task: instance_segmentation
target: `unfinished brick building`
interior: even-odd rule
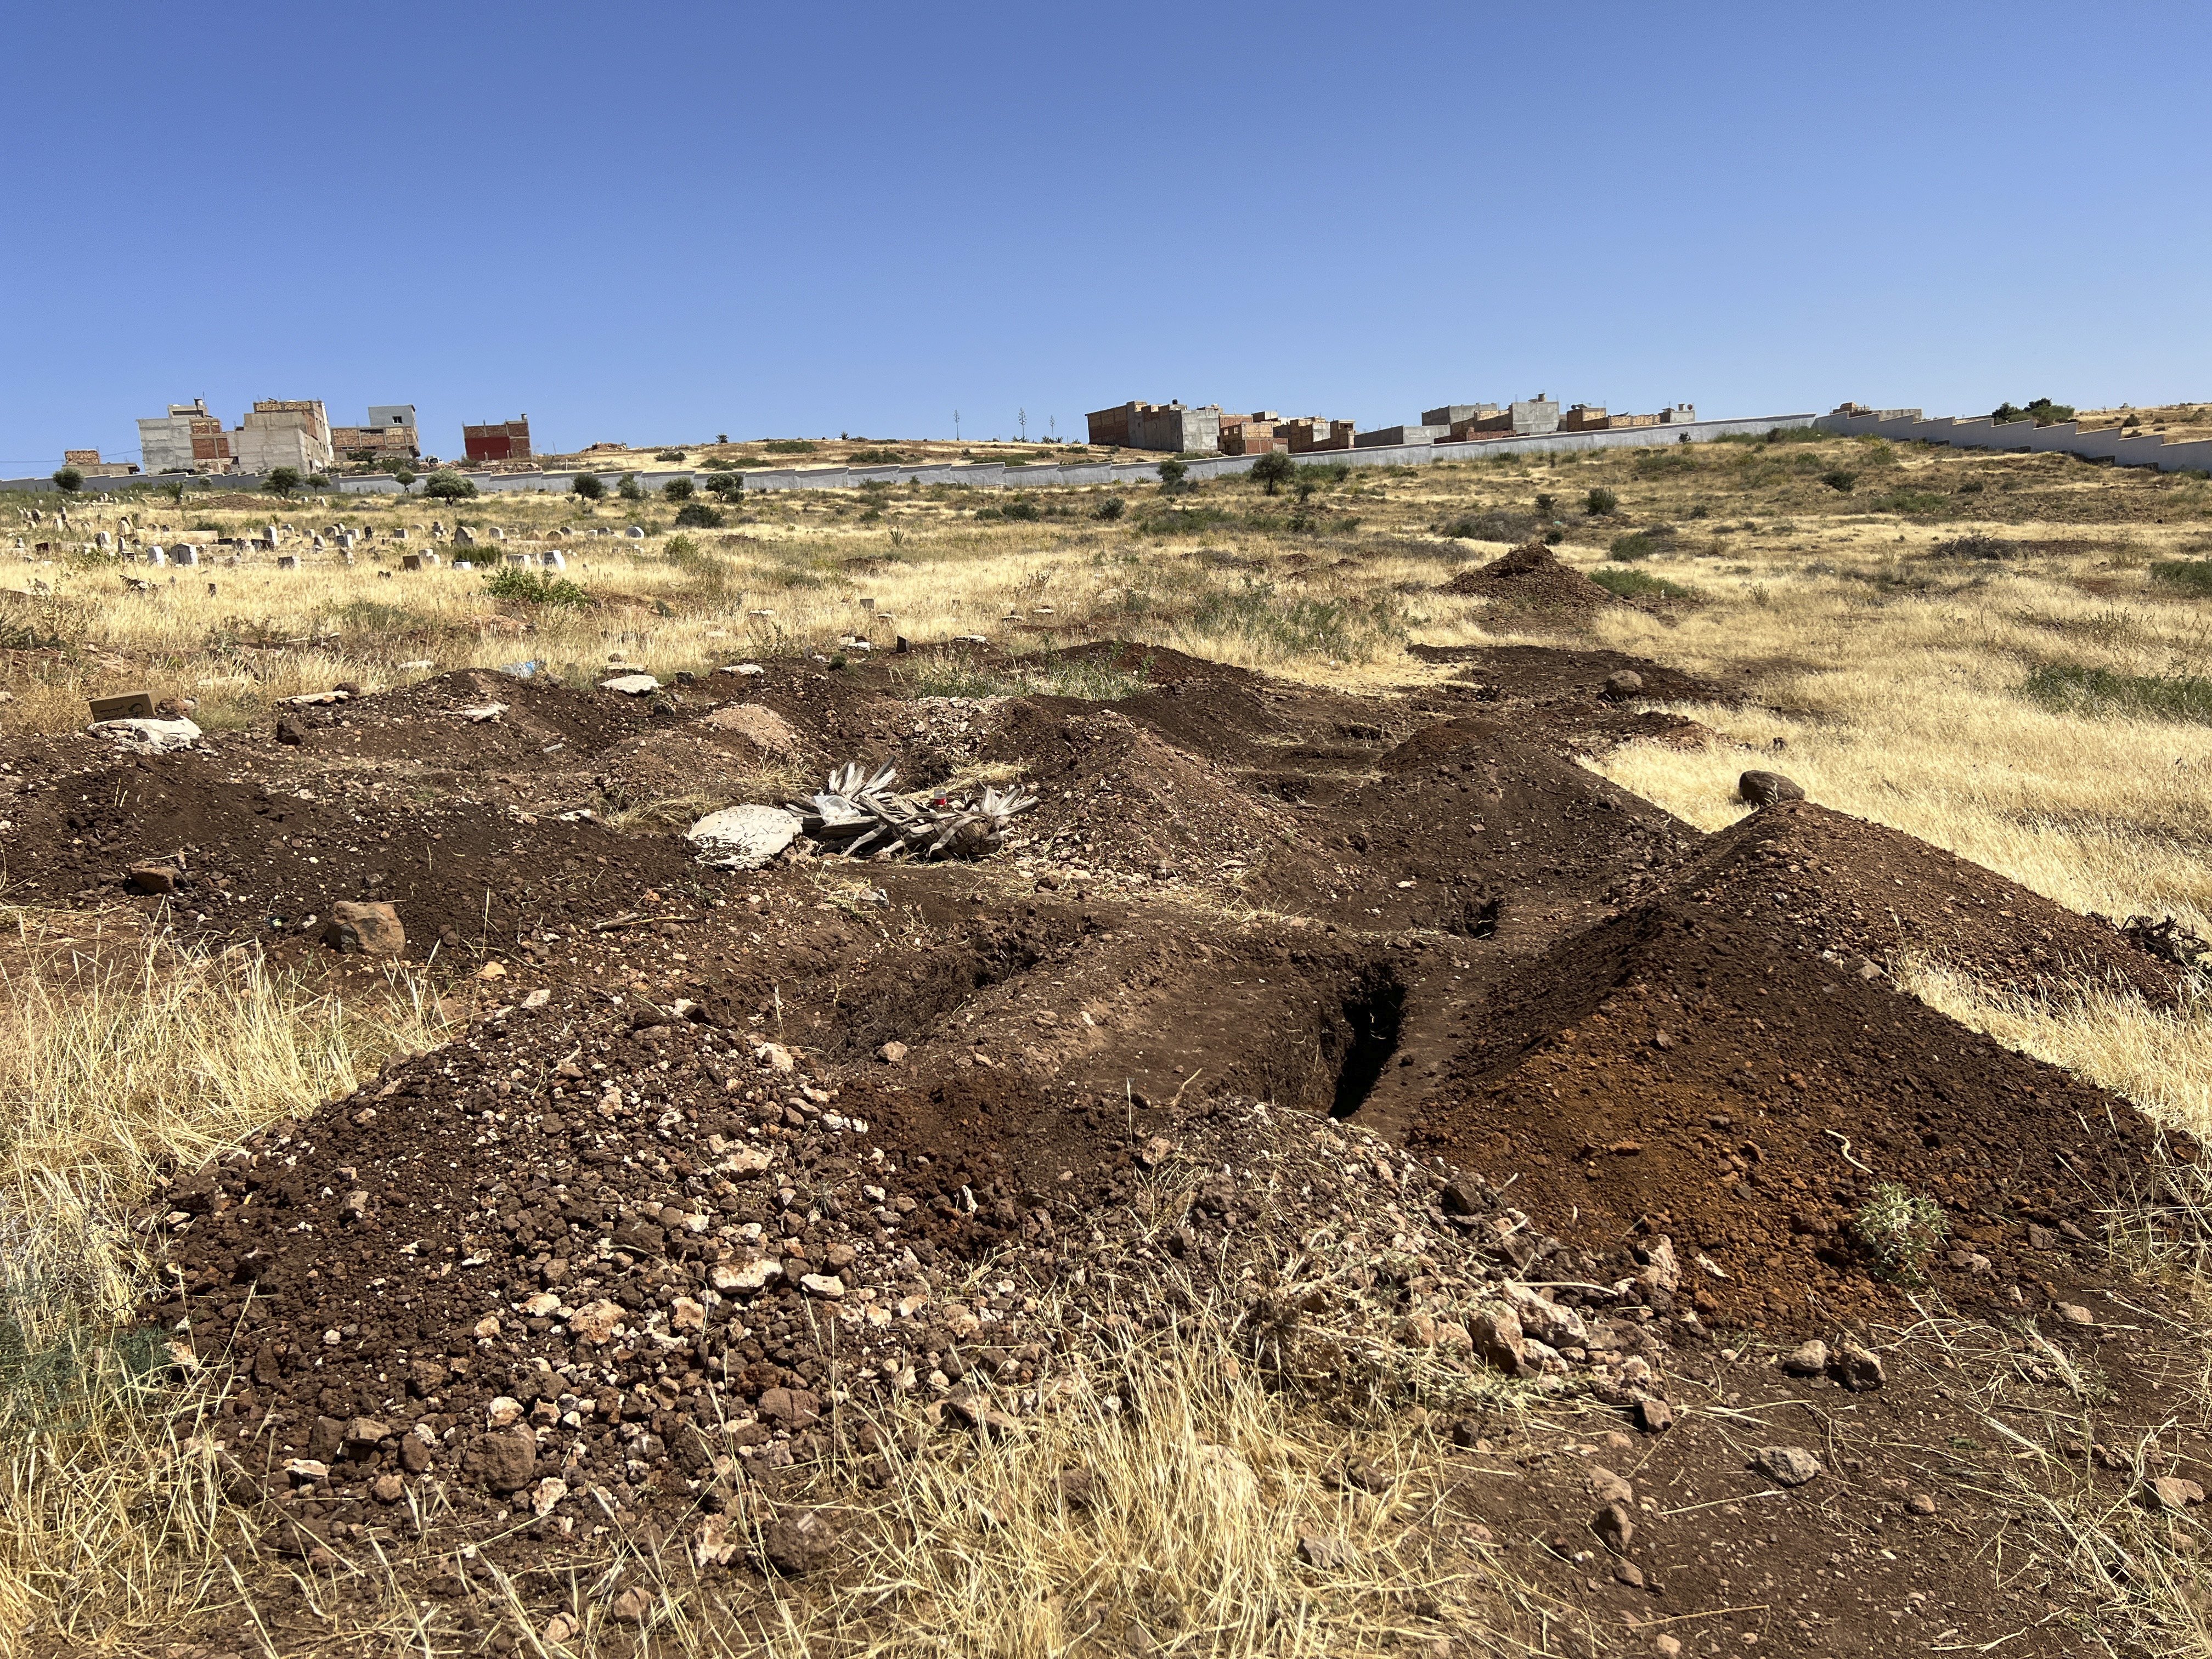
[[[529,459],[532,454],[526,413],[506,422],[463,426],[465,459],[473,463],[489,463]]]

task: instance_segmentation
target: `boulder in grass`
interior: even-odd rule
[[[1794,781],[1780,774],[1754,769],[1741,774],[1738,785],[1739,799],[1756,807],[1763,808],[1784,801],[1805,799],[1805,790]]]

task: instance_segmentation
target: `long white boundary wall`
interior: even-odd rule
[[[2075,422],[2038,427],[2031,419],[2001,424],[1988,417],[1924,419],[1918,410],[1873,410],[1864,415],[1826,414],[1812,423],[1821,430],[1843,435],[1877,435],[1886,438],[2015,453],[2057,453],[2168,471],[2192,470],[2212,471],[2212,440],[2172,443],[2160,435],[2126,436],[2118,427],[2083,432]]]
[[[1370,467],[1463,463],[1509,455],[1675,445],[1808,427],[1819,423],[1810,412],[1628,428],[1316,452],[1291,458],[1298,464]],[[741,475],[747,491],[855,488],[869,483],[1030,489],[1156,482],[1161,459],[1144,461],[1019,466],[994,463],[855,467],[829,466],[750,471]],[[467,474],[481,494],[570,493],[579,471]],[[692,470],[592,471],[611,494],[625,476],[652,493],[676,479],[700,480],[714,475]],[[1187,461],[1187,477],[1200,479],[1248,473],[1258,457],[1219,455]],[[386,475],[337,477],[333,489],[340,495],[401,494],[399,484]],[[216,489],[258,489],[259,479],[224,474],[212,483]],[[50,479],[0,481],[0,489],[52,490]],[[87,481],[88,487],[144,483],[146,478]]]

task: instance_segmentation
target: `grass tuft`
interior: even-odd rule
[[[2212,723],[2212,678],[2197,676],[2129,675],[2075,663],[2062,661],[2041,665],[2032,671],[2021,690],[2029,700],[2051,710],[2096,716],[2126,716],[2203,724]]]

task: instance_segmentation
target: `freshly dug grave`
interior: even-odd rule
[[[931,1404],[930,1420],[996,1437],[1050,1408],[1081,1340],[1118,1325],[1155,1326],[1203,1299],[1250,1325],[1287,1381],[1348,1395],[1424,1379],[1431,1398],[1480,1401],[1500,1365],[1658,1427],[1667,1420],[1654,1370],[1668,1325],[1631,1297],[1529,1290],[1528,1281],[1638,1271],[1632,1259],[1565,1255],[1485,1182],[1414,1164],[1367,1135],[1304,1115],[1220,1102],[1182,1115],[1039,1091],[990,1070],[936,1082],[892,1067],[838,1074],[810,1056],[680,1018],[553,997],[501,1011],[446,1049],[409,1061],[305,1123],[270,1132],[178,1184],[165,1198],[172,1292],[149,1311],[230,1387],[222,1417],[231,1495],[257,1508],[281,1550],[310,1556],[411,1535],[434,1484],[465,1533],[560,1548],[648,1520],[715,1565],[747,1554],[747,1534],[775,1516],[781,1476],[872,1442],[868,1420],[908,1394]],[[1503,1333],[1478,1316],[1492,1303],[1515,1310]]]
[[[2130,945],[2115,928],[2065,908],[1985,869],[1902,833],[1802,800],[1777,803],[1713,836],[1678,875],[1678,890],[1689,900],[1740,918],[1803,951],[1889,960],[1904,952],[1923,954],[1998,989],[2038,993],[2086,981],[2140,995],[2157,1006],[2172,1006],[2180,991],[2180,975],[2170,965]]]
[[[1459,573],[1442,586],[1440,591],[1457,597],[1482,598],[1541,619],[1578,620],[1600,609],[1623,604],[1605,588],[1560,562],[1550,548],[1538,542],[1519,547],[1486,564]]]
[[[1878,1183],[1893,1182],[1939,1201],[1951,1233],[1928,1259],[1942,1294],[1959,1303],[2047,1316],[2057,1299],[2046,1285],[2076,1276],[2068,1255],[2102,1237],[2107,1208],[2161,1201],[2160,1135],[2134,1108],[2057,1068],[2003,1049],[1883,984],[1778,940],[1764,927],[1702,906],[1662,898],[1559,947],[1464,1008],[1462,1043],[1409,1139],[1413,1147],[1490,1171],[1513,1170],[1530,1212],[1568,1239],[1595,1246],[1668,1233],[1686,1260],[1711,1262],[1685,1284],[1692,1305],[1723,1325],[1807,1334],[1899,1309],[1909,1273],[1887,1271],[1855,1229]],[[2194,1145],[2172,1136],[2166,1155],[2193,1160]]]

